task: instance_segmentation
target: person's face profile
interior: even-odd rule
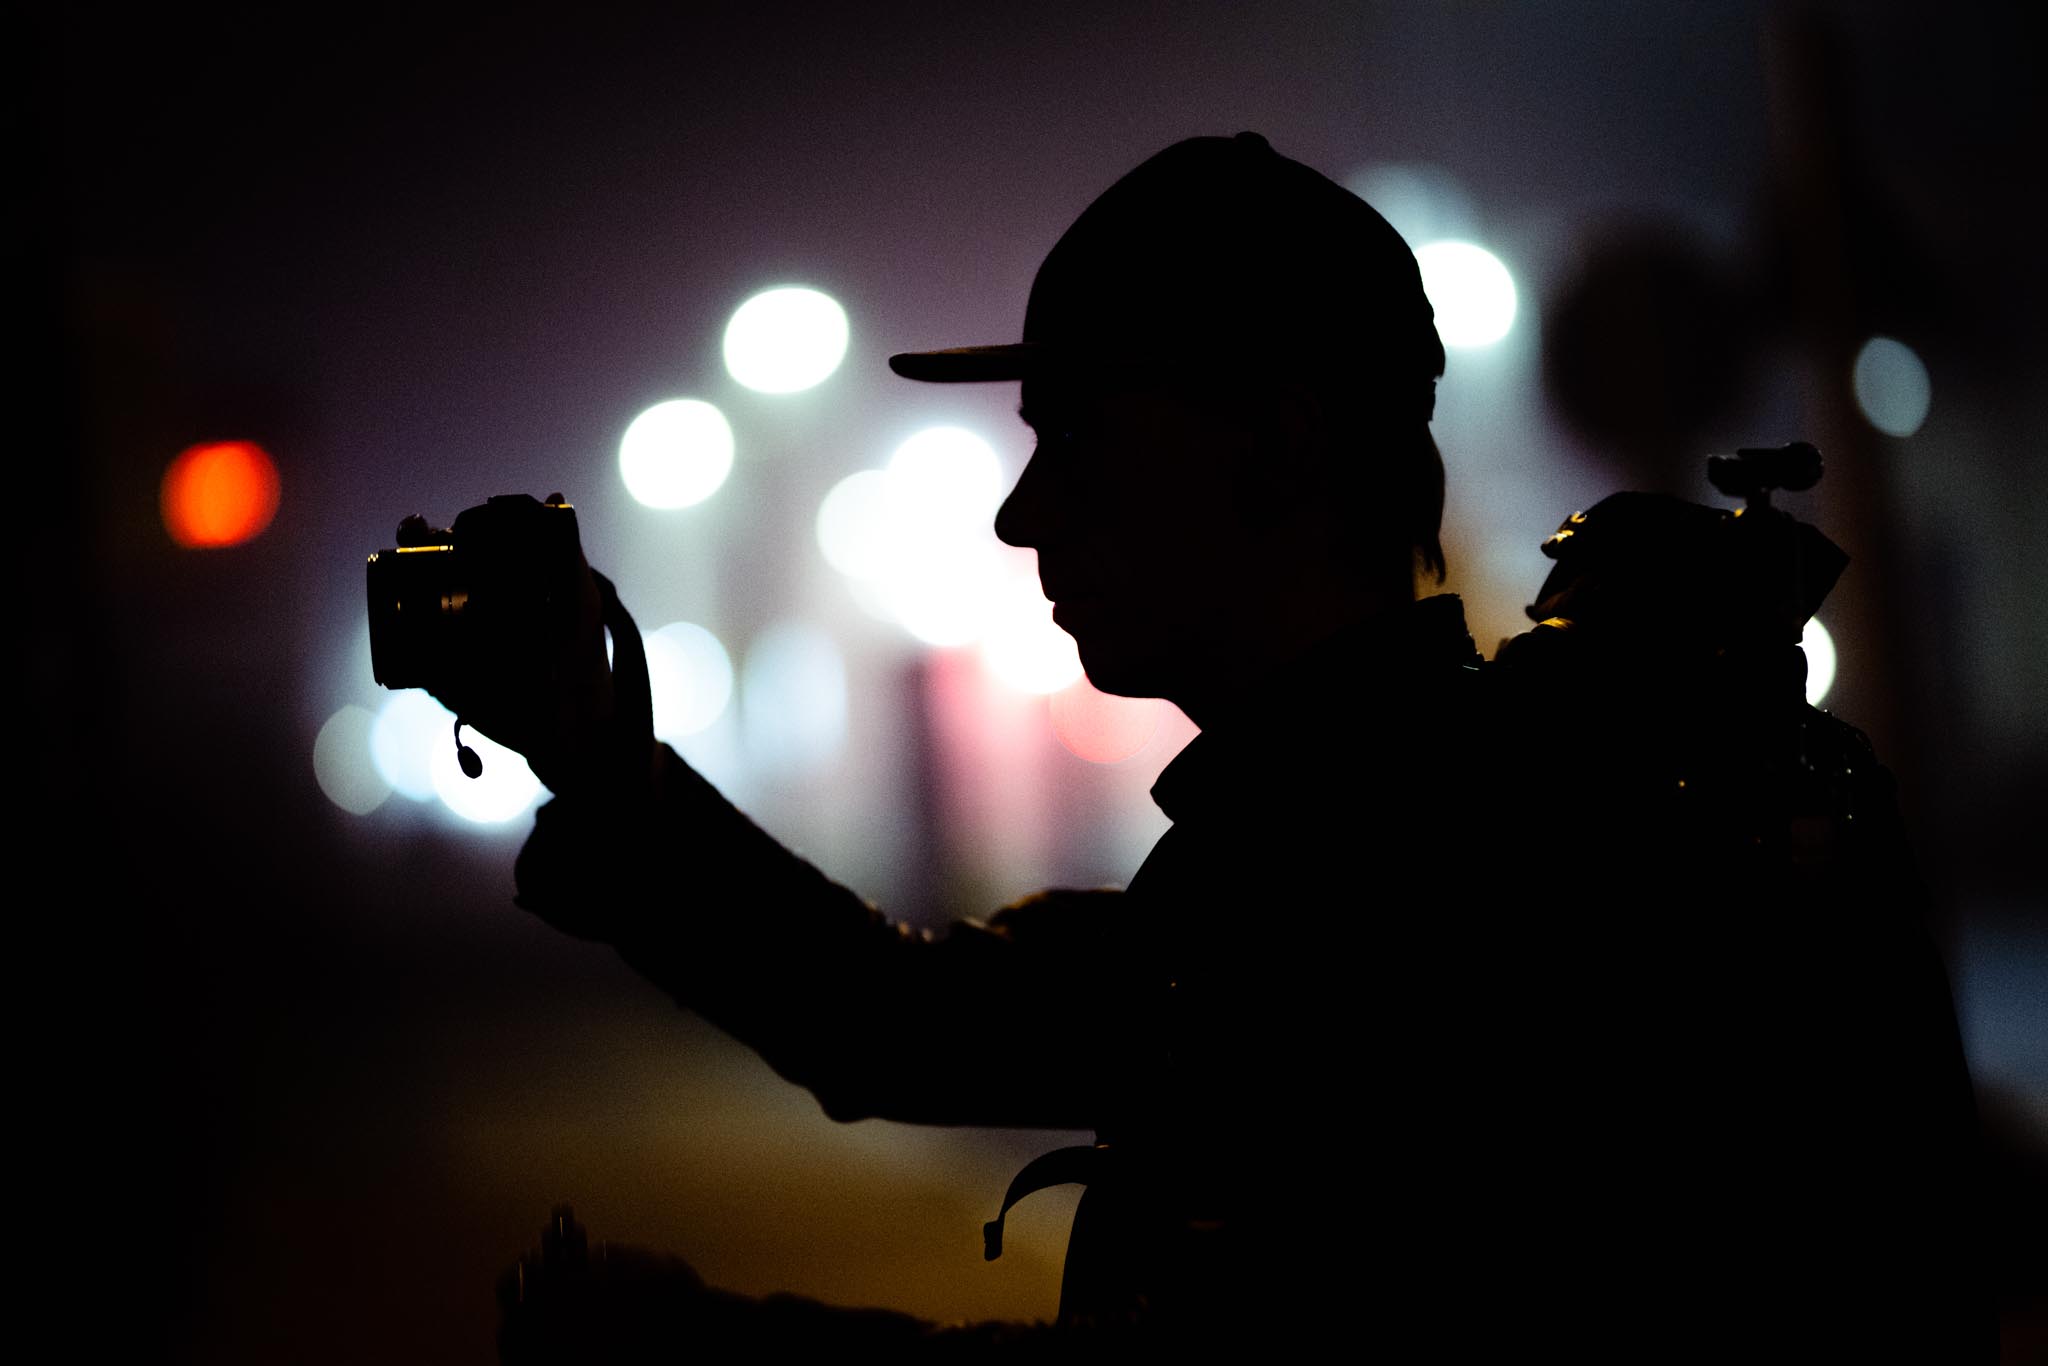
[[[1115,382],[1035,376],[1025,381],[1020,415],[1038,436],[1034,455],[996,517],[995,531],[1005,543],[1038,551],[1040,583],[1054,606],[1055,621],[1075,638],[1091,683],[1106,691],[1130,696],[1172,696],[1191,667],[1199,668],[1213,646],[1214,626],[1234,588],[1245,535],[1240,502],[1242,439],[1203,410],[1179,387],[1154,379]]]

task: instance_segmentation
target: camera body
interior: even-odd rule
[[[420,515],[406,517],[397,530],[397,546],[368,555],[367,586],[373,676],[386,688],[436,687],[459,677],[463,663],[490,656],[489,644],[522,632],[545,631],[576,610],[582,560],[574,508],[557,493],[544,502],[524,494],[500,495],[463,512],[449,529],[434,528]]]

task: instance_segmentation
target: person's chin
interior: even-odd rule
[[[1078,632],[1068,625],[1069,633],[1075,637],[1083,669],[1091,686],[1104,693],[1129,697],[1156,697],[1165,695],[1159,672],[1143,652],[1131,649],[1126,641],[1105,642],[1087,632]]]

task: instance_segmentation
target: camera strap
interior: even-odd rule
[[[611,636],[615,740],[624,742],[613,747],[639,762],[653,742],[651,688],[642,635],[633,619],[621,603],[614,585],[605,575],[591,571],[600,595],[602,623]]]

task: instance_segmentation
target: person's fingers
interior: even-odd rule
[[[585,772],[601,770],[604,754],[612,744],[613,685],[605,651],[602,602],[593,573],[579,562],[573,607],[566,611],[536,612],[529,621],[478,621],[450,676],[429,689],[466,727],[525,756],[536,774],[555,791]]]

